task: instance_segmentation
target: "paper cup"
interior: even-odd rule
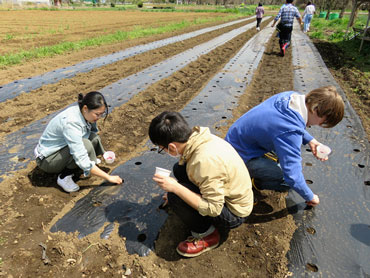
[[[103,154],[104,159],[107,164],[112,164],[114,162],[115,158],[115,153],[112,151],[108,151]]]
[[[157,167],[156,168],[155,174],[158,174],[162,176],[166,176],[166,177],[170,176],[171,171],[163,168]]]
[[[331,152],[331,151],[330,147],[327,146],[322,144],[318,146],[317,147],[317,157],[321,159],[324,159],[328,157],[328,156]]]

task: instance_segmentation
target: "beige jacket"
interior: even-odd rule
[[[209,128],[201,127],[194,127],[193,132],[188,141],[181,158],[179,164],[182,165],[186,164],[187,175],[192,182],[200,188],[201,196],[201,201],[199,205],[198,210],[201,215],[214,217],[220,214],[225,203],[231,212],[237,216],[244,217],[248,216],[251,212],[253,207],[253,195],[249,173],[243,161],[238,154],[230,144],[224,140],[210,133]]]

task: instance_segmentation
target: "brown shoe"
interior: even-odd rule
[[[220,237],[219,233],[217,229],[215,229],[214,232],[209,235],[205,237],[201,238],[198,239],[191,236],[186,239],[188,240],[183,241],[178,244],[177,249],[176,249],[179,254],[186,257],[195,257],[200,255],[205,252],[215,248],[219,245]]]

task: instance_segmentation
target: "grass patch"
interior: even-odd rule
[[[120,42],[127,40],[165,33],[186,28],[192,26],[210,22],[225,21],[237,18],[237,15],[231,15],[226,17],[198,18],[191,21],[182,20],[184,21],[169,24],[155,28],[146,28],[142,26],[138,26],[134,30],[128,31],[117,31],[111,34],[103,35],[94,38],[86,39],[74,42],[63,42],[55,45],[39,47],[28,50],[23,50],[16,53],[12,53],[0,56],[0,66],[9,66],[23,63],[32,59],[50,57],[71,51],[75,51],[90,47]]]
[[[3,39],[6,40],[12,40],[15,36],[12,34],[6,34],[5,38]]]
[[[198,8],[190,9],[186,9],[170,7],[166,9],[144,9],[141,11],[146,12],[177,12],[206,13],[224,13],[239,14],[250,15],[255,13],[255,8],[248,7],[236,8],[225,8],[219,7],[212,9],[202,9]]]
[[[308,33],[311,38],[317,39],[331,43],[332,43],[338,47],[348,59],[348,63],[368,75],[370,74],[370,61],[369,57],[370,49],[370,43],[365,41],[361,53],[359,51],[361,40],[359,39],[353,38],[353,30],[351,29],[346,36],[347,27],[349,20],[349,16],[345,16],[341,19],[326,20],[318,17],[313,18],[310,29],[312,31]],[[367,15],[359,15],[355,22],[355,27],[362,28],[366,26]]]
[[[7,241],[6,238],[0,237],[0,247],[2,245]]]
[[[319,33],[323,34],[323,38],[328,41],[335,42],[341,41],[341,40],[345,39],[345,35],[347,27],[349,20],[349,16],[345,16],[341,18],[330,20],[326,20],[322,18],[315,17],[312,21],[311,26],[312,31],[313,38],[318,35],[314,33]],[[366,24],[367,16],[363,15],[359,15],[357,19],[354,27],[364,28]],[[353,31],[349,30],[348,38],[353,35]]]

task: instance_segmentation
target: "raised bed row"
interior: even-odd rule
[[[288,257],[291,264],[290,269],[296,277],[367,277],[370,273],[370,227],[370,175],[369,170],[370,146],[359,118],[347,100],[344,92],[335,80],[326,66],[316,48],[307,36],[300,31],[296,25],[292,37],[293,47],[294,85],[296,91],[307,93],[313,89],[323,86],[334,85],[345,101],[345,116],[341,123],[331,129],[315,127],[308,130],[318,141],[330,146],[334,150],[328,161],[320,162],[314,158],[308,147],[302,147],[303,171],[307,182],[313,190],[320,198],[320,205],[312,210],[305,210],[305,205],[295,192],[290,192],[288,198],[289,209],[293,212],[298,228],[294,235]]]
[[[67,78],[71,78],[80,73],[85,73],[97,68],[117,62],[142,53],[168,45],[174,43],[188,39],[216,30],[236,24],[244,22],[251,18],[242,19],[211,27],[205,28],[195,31],[161,40],[146,44],[136,46],[114,53],[104,56],[84,61],[80,63],[45,73],[41,75],[19,80],[6,84],[0,86],[0,103],[8,99],[12,99],[22,93],[27,93],[48,84],[52,84]]]

